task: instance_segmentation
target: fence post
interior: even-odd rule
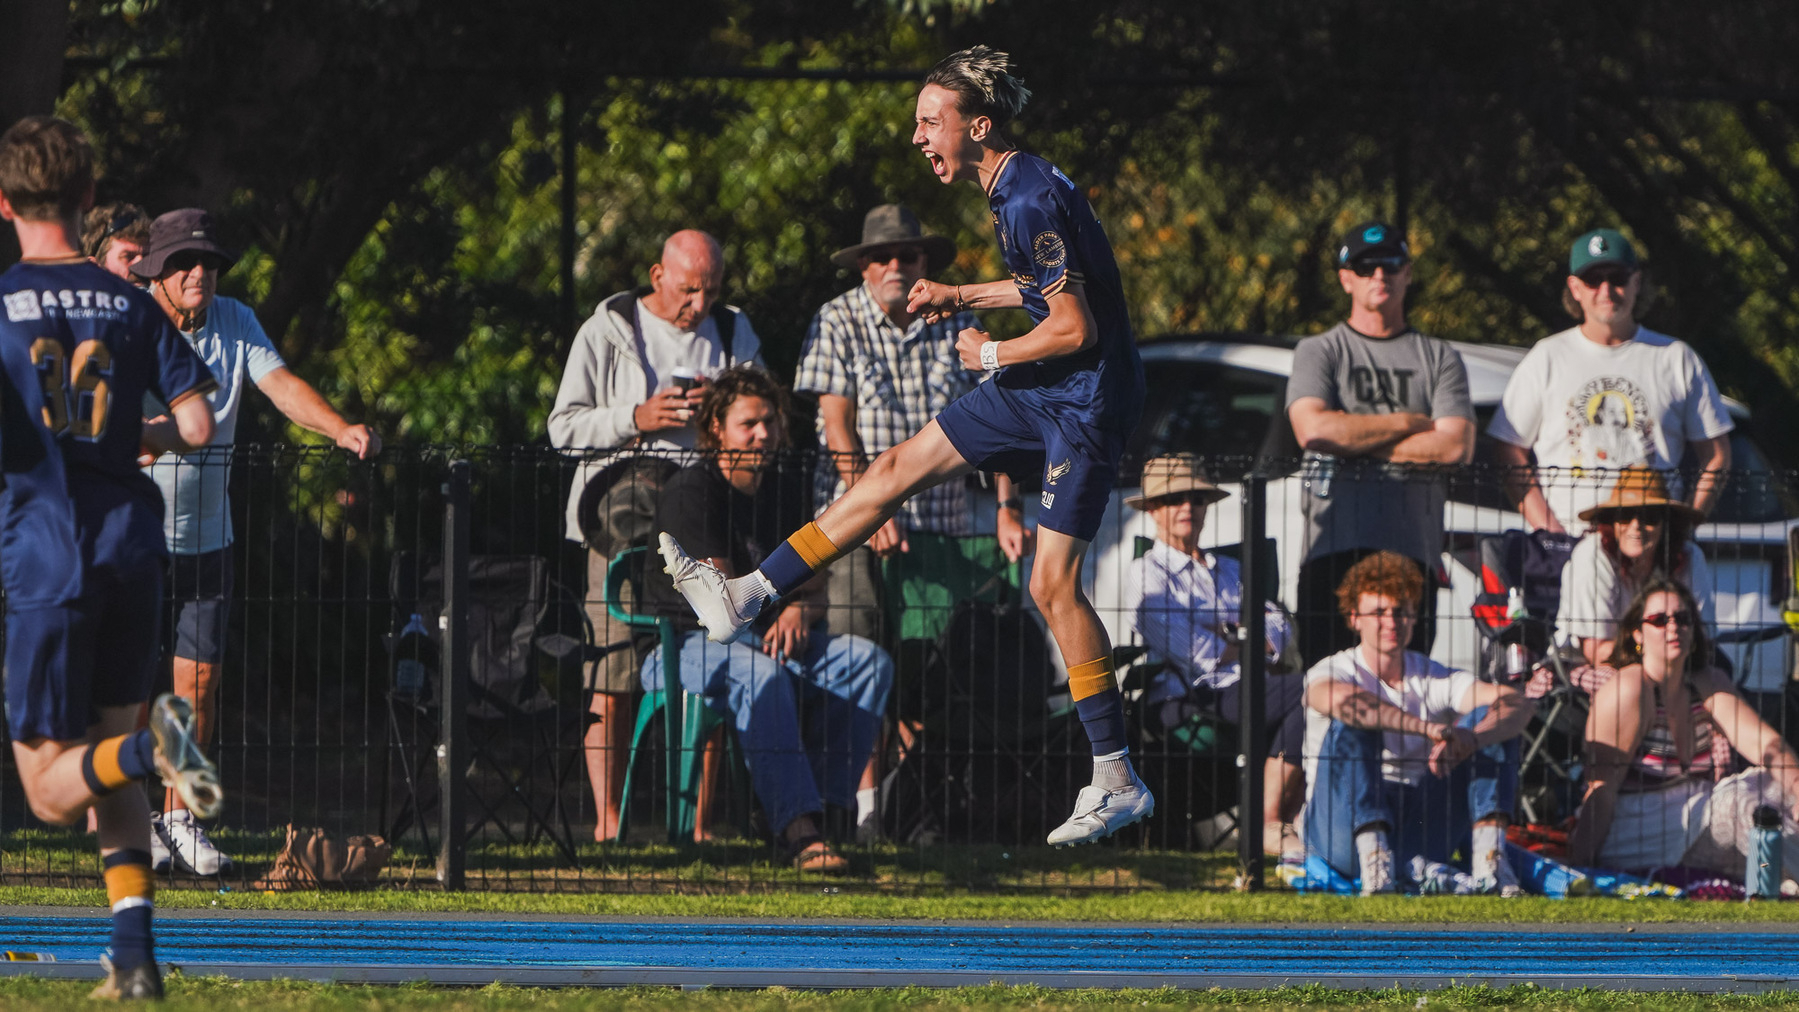
[[[1260,891],[1263,887],[1264,868],[1262,815],[1264,735],[1264,699],[1267,661],[1264,599],[1279,574],[1263,571],[1266,518],[1266,479],[1260,472],[1250,472],[1242,482],[1242,607],[1238,629],[1241,678],[1239,702],[1239,744],[1240,794],[1238,806],[1239,870],[1236,887],[1242,891]]]
[[[471,493],[470,464],[465,460],[452,461],[443,491],[445,502],[443,561],[444,610],[441,619],[441,730],[438,751],[440,782],[440,849],[437,872],[440,881],[447,890],[461,890],[465,885],[467,729],[466,711],[469,688],[468,584]]]

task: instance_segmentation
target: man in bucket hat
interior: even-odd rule
[[[130,269],[148,283],[152,297],[206,364],[218,386],[207,396],[218,423],[209,445],[190,454],[163,453],[149,469],[165,501],[164,534],[171,557],[168,577],[175,693],[194,701],[197,742],[204,748],[216,728],[216,688],[224,656],[232,580],[229,547],[233,538],[227,496],[231,447],[246,388],[253,382],[295,425],[324,435],[362,459],[380,452],[380,438],[369,426],[348,423],[313,387],[289,371],[248,305],[216,294],[217,279],[236,262],[237,254],[221,242],[213,218],[203,209],[187,208],[167,212],[151,222],[147,248]],[[216,848],[178,795],[169,791],[162,816],[153,816],[152,851],[157,871],[168,867],[171,851],[193,872],[207,876],[227,870],[232,861]]]
[[[1144,699],[1165,731],[1173,732],[1195,715],[1209,712],[1235,725],[1241,720],[1238,624],[1243,602],[1240,560],[1199,547],[1209,506],[1229,496],[1208,479],[1196,456],[1182,453],[1152,459],[1143,467],[1142,494],[1125,499],[1126,504],[1149,515],[1156,527],[1156,543],[1131,563],[1126,576],[1126,601],[1143,645],[1166,665],[1149,683]],[[1268,673],[1264,686],[1264,717],[1267,752],[1263,797],[1264,843],[1269,852],[1300,859],[1303,848],[1293,826],[1305,799],[1302,753],[1305,725],[1301,673]],[[1291,629],[1286,613],[1271,602],[1266,607],[1266,649],[1277,659],[1287,650]]]
[[[866,213],[860,242],[833,253],[831,263],[858,274],[859,284],[822,306],[812,321],[796,375],[795,390],[818,396],[817,431],[827,455],[820,467],[819,510],[853,486],[874,457],[916,434],[948,405],[977,385],[980,375],[963,366],[955,346],[961,329],[980,325],[973,314],[962,310],[932,323],[907,309],[908,296],[916,282],[949,266],[957,252],[950,238],[925,234],[917,216],[899,204],[883,204]],[[840,563],[830,584],[830,611],[840,630],[891,646],[884,627],[882,559],[889,559],[886,576],[896,581],[917,576],[929,582],[955,548],[951,539],[975,531],[967,484],[957,481],[927,489],[912,498],[869,541]],[[996,524],[1004,552],[1015,560],[1027,549],[1021,501],[1012,494],[1009,478],[1001,476]],[[859,793],[859,823],[874,831],[875,788],[871,777]],[[902,689],[895,714],[906,721],[911,697]]]

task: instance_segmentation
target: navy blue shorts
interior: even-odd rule
[[[128,583],[108,582],[73,604],[49,608],[7,611],[4,674],[8,729],[15,742],[43,738],[59,741],[80,741],[99,718],[99,708],[135,705],[148,700],[159,659],[160,635],[161,581],[151,574]]]
[[[228,547],[216,551],[192,555],[173,554],[170,559],[166,596],[171,608],[169,628],[173,635],[172,652],[174,656],[209,664],[221,664],[225,653],[233,580],[231,552]]]
[[[1004,472],[1021,479],[1037,472],[1042,484],[1038,524],[1090,543],[1096,537],[1113,490],[1125,444],[1135,419],[1121,431],[1094,425],[1074,406],[1057,402],[1047,388],[1006,386],[1006,372],[951,403],[936,419],[942,430],[961,456],[979,469]]]

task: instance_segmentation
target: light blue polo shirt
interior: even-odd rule
[[[207,398],[216,417],[216,433],[208,446],[192,454],[165,453],[148,470],[162,493],[165,502],[164,533],[170,553],[192,555],[221,550],[233,541],[227,493],[230,458],[238,417],[246,389],[285,364],[249,307],[233,298],[216,298],[196,332],[183,334],[211,372],[218,386]],[[146,415],[166,413],[167,407],[146,397]]]

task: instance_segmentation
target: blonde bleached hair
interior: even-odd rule
[[[967,118],[986,116],[991,120],[996,131],[1003,132],[1023,110],[1031,94],[1023,82],[1009,73],[1010,55],[983,45],[976,45],[952,54],[941,61],[925,76],[924,84],[942,87],[957,94],[957,109]]]

